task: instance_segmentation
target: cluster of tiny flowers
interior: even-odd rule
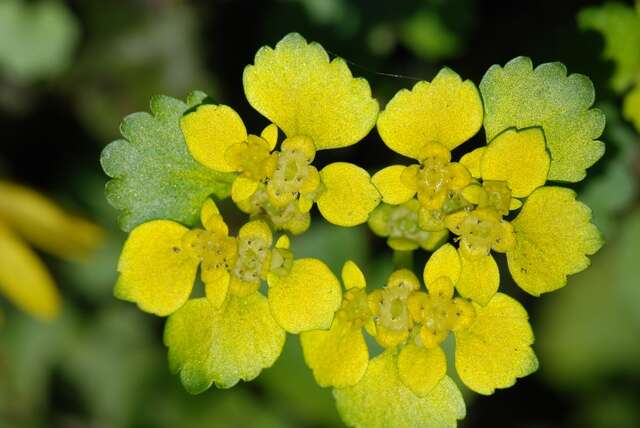
[[[512,278],[525,292],[535,296],[564,287],[568,275],[584,270],[602,243],[587,206],[577,201],[573,191],[548,182],[577,182],[604,151],[593,130],[586,136],[574,131],[568,149],[558,137],[558,129],[576,124],[563,122],[563,109],[549,102],[532,113],[512,95],[524,92],[523,85],[542,88],[529,96],[541,96],[554,82],[577,81],[555,62],[533,69],[530,60],[522,57],[488,71],[479,87],[445,67],[432,80],[398,92],[381,112],[366,80],[353,77],[344,60],[331,59],[321,46],[290,33],[273,48],[263,46],[242,76],[247,102],[272,123],[258,133],[249,134],[240,116],[229,106],[203,103],[184,113],[179,125],[190,155],[207,169],[235,175],[230,191],[232,202],[250,218],[233,237],[213,199],[207,199],[201,208],[200,227],[191,228],[165,218],[142,223],[131,232],[120,258],[116,297],[137,303],[141,310],[168,317],[165,332],[171,370],[179,374],[187,391],[198,394],[213,385],[226,389],[241,381],[252,380],[279,358],[287,333],[299,335],[305,359],[320,387],[332,387],[338,409],[346,425],[357,427],[451,427],[466,415],[465,403],[450,371],[473,392],[488,395],[535,371],[539,364],[532,348],[534,338],[525,309],[514,299],[498,291],[501,277],[494,254],[503,252]],[[321,259],[296,258],[288,237],[308,230],[314,203],[325,221],[344,228],[365,223],[396,252],[430,251],[420,280],[411,269],[395,269],[382,286],[368,287],[364,273],[353,261],[345,260],[339,279]],[[371,175],[358,165],[339,161],[319,168],[313,165],[317,151],[352,146],[361,140],[375,127],[386,147],[412,161],[388,166]],[[452,151],[472,139],[484,126],[487,142],[455,159]],[[566,108],[598,122],[602,118],[590,103]],[[202,297],[192,296],[198,273],[205,290]],[[455,353],[445,353],[449,339],[455,340]],[[456,364],[447,365],[447,354]]]

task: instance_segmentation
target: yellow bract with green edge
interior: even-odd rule
[[[19,308],[40,319],[51,320],[61,312],[61,296],[50,273],[35,251],[30,248],[29,243],[42,250],[65,259],[81,261],[89,256],[102,242],[103,230],[88,221],[65,212],[52,201],[27,187],[0,180],[0,293]]]
[[[312,164],[316,151],[353,145],[366,136],[375,124],[379,108],[365,79],[353,78],[345,62],[340,59],[330,61],[324,49],[316,43],[308,43],[299,34],[291,33],[281,40],[274,48],[264,47],[257,53],[254,64],[246,67],[243,78],[245,93],[251,105],[259,112],[273,122],[258,135],[247,134],[243,121],[234,110],[224,105],[201,105],[181,119],[181,127],[190,153],[202,164],[216,171],[238,173],[231,190],[232,198],[239,208],[253,217],[264,219],[274,228],[298,234],[308,229],[310,222],[310,210],[316,201],[321,213],[330,222],[343,226],[352,226],[366,222],[370,213],[379,203],[380,197],[367,172],[354,165],[342,163],[329,165],[319,172]],[[278,127],[284,131],[285,137],[278,150]]]

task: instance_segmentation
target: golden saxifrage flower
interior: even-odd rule
[[[38,318],[47,319],[53,318],[59,313],[61,306],[61,298],[52,277],[44,264],[27,243],[63,259],[76,260],[84,258],[100,244],[103,234],[101,229],[88,221],[65,212],[50,200],[30,189],[10,182],[0,181],[0,292],[19,308]]]
[[[181,124],[187,145],[193,157],[204,165],[216,171],[239,173],[233,183],[231,196],[240,209],[256,218],[262,218],[275,228],[298,234],[308,229],[310,221],[309,211],[315,201],[320,212],[328,221],[341,226],[352,226],[366,222],[369,214],[379,203],[379,195],[365,170],[353,164],[342,162],[333,163],[318,171],[312,164],[317,151],[347,147],[357,143],[374,127],[379,108],[366,80],[353,77],[345,62],[340,57],[330,61],[328,55],[319,44],[307,42],[296,33],[284,37],[274,48],[264,47],[256,53],[255,64],[246,66],[243,77],[244,89],[249,103],[272,123],[258,135],[248,134],[241,118],[232,108],[225,105],[203,105],[184,117]],[[284,132],[285,138],[277,149],[279,128]]]
[[[485,307],[461,297],[454,297],[454,290],[458,288],[461,271],[460,255],[449,243],[435,252],[425,266],[423,276],[426,290],[422,290],[418,278],[408,269],[397,270],[389,278],[385,286],[367,293],[363,274],[352,261],[345,264],[342,275],[345,292],[342,305],[329,330],[304,332],[300,335],[305,358],[320,386],[333,386],[339,412],[348,425],[362,427],[419,426],[451,426],[466,413],[461,394],[447,373],[446,356],[440,345],[451,332],[456,342],[455,365],[457,373],[466,386],[481,394],[492,394],[495,389],[512,386],[518,378],[537,370],[538,362],[531,348],[533,336],[526,312],[517,301],[501,293],[494,295]],[[370,360],[363,330],[372,335],[384,351]]]
[[[486,306],[498,289],[500,273],[491,252],[506,253],[510,271],[517,284],[530,294],[537,295],[560,288],[565,284],[567,275],[581,271],[589,265],[587,256],[596,252],[601,246],[600,234],[592,222],[589,208],[575,200],[574,191],[546,183],[551,179],[558,181],[579,181],[586,175],[581,169],[589,166],[603,154],[602,142],[591,141],[600,134],[604,125],[602,112],[588,108],[593,101],[586,92],[593,87],[584,76],[572,75],[566,78],[566,70],[557,64],[544,64],[532,71],[529,59],[517,58],[503,68],[494,67],[487,72],[481,85],[484,98],[471,81],[464,81],[452,70],[445,68],[430,82],[418,82],[411,91],[403,90],[396,94],[380,114],[377,125],[381,138],[390,149],[419,162],[408,166],[395,165],[384,168],[371,178],[381,194],[384,204],[376,209],[369,222],[374,231],[395,226],[393,220],[379,221],[380,212],[390,206],[405,206],[419,202],[418,214],[413,216],[412,228],[423,233],[440,234],[453,233],[461,256],[462,272],[458,289],[462,295]],[[528,117],[511,97],[518,97],[508,90],[519,73],[526,80],[517,88],[549,85],[544,79],[557,79],[586,93],[574,106],[568,105],[565,112],[545,102]],[[453,161],[451,151],[466,142],[480,130],[483,121],[489,144],[464,154],[458,162]],[[577,123],[584,122],[585,128],[575,132],[572,115],[578,116]],[[396,249],[404,249],[390,238],[389,244]],[[570,138],[561,139],[569,132]]]
[[[115,206],[123,209],[126,226],[134,226],[120,258],[116,296],[137,303],[141,309],[167,318],[165,334],[171,370],[179,374],[187,391],[201,393],[213,384],[223,389],[254,378],[278,359],[287,333],[300,335],[305,360],[320,387],[332,387],[338,408],[346,424],[357,427],[452,427],[467,411],[443,348],[447,339],[455,340],[454,373],[470,389],[486,396],[537,370],[538,361],[532,348],[534,338],[526,311],[516,300],[498,291],[500,276],[494,253],[504,253],[511,276],[522,289],[535,296],[565,286],[567,276],[583,270],[602,243],[588,207],[577,201],[574,192],[559,184],[579,182],[605,150],[598,138],[605,123],[601,112],[593,108],[593,87],[586,76],[569,75],[559,62],[534,67],[524,56],[488,70],[479,87],[445,67],[433,80],[396,93],[380,114],[366,80],[353,78],[343,59],[331,60],[321,46],[290,33],[273,48],[263,47],[243,73],[244,90],[250,104],[271,122],[258,134],[249,134],[237,112],[225,105],[208,104],[202,93],[193,94],[185,103],[164,97],[151,104],[155,116],[139,114],[126,121],[123,132],[129,139],[115,142],[103,153],[103,164],[113,178],[108,193]],[[422,284],[412,270],[395,268],[382,288],[367,289],[365,275],[352,260],[343,265],[340,281],[323,261],[310,258],[295,259],[286,234],[273,239],[278,231],[300,234],[308,229],[314,202],[325,219],[338,226],[353,226],[364,223],[402,255],[420,248],[432,252],[424,268]],[[313,164],[318,151],[351,146],[364,138],[375,124],[386,147],[412,160],[409,165],[390,165],[371,176],[359,166],[338,161],[318,170]],[[230,195],[236,206],[250,217],[234,237],[211,198],[201,208],[199,225],[194,210],[209,193],[221,198]],[[163,186],[184,178],[168,192],[146,187],[162,201],[140,200],[135,183],[147,183],[154,178]],[[469,142],[483,127],[487,144]],[[131,157],[145,164],[139,171],[132,167]],[[195,288],[199,271],[205,297]],[[156,140],[162,140],[164,152],[156,154]],[[167,171],[155,164],[164,159]]]

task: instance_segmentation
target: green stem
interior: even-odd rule
[[[394,266],[395,270],[403,269],[407,269],[412,270],[413,268],[413,250],[405,251],[394,250],[393,257]]]

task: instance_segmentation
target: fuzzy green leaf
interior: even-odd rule
[[[585,30],[594,30],[601,33],[605,41],[604,58],[615,62],[616,68],[611,80],[612,87],[620,93],[636,80],[640,80],[640,13],[635,9],[619,3],[608,3],[601,6],[591,7],[582,10],[578,16],[578,22],[580,27]]]
[[[593,85],[588,77],[578,74],[567,75],[567,70],[562,63],[544,63],[533,69],[531,59],[524,57],[519,57],[510,61],[503,67],[495,65],[488,70],[480,84],[485,110],[484,124],[487,140],[490,141],[501,132],[510,127],[524,128],[539,126],[543,128],[551,158],[551,162],[548,179],[560,181],[577,182],[586,177],[586,169],[595,163],[604,153],[605,148],[603,143],[596,140],[602,133],[605,123],[605,116],[601,111],[591,108],[595,97]]]
[[[127,232],[143,222],[155,219],[170,219],[189,226],[197,223],[200,209],[206,198],[213,194],[222,199],[229,195],[234,174],[213,171],[196,162],[189,153],[180,128],[180,119],[185,111],[202,102],[206,96],[198,91],[190,95],[186,103],[167,96],[157,96],[151,99],[151,113],[134,113],[123,120],[120,129],[124,139],[114,141],[103,150],[100,161],[104,170],[113,179],[107,183],[106,195],[110,204],[121,211],[119,222],[121,228]]]
[[[185,389],[189,392],[195,394],[205,391],[214,383],[220,388],[230,388],[240,380],[249,381],[257,377],[263,369],[272,366],[282,351],[285,340],[285,333],[272,317],[266,298],[257,292],[245,297],[231,296],[221,309],[216,310],[206,298],[192,299],[170,317],[166,324],[164,340],[169,349],[169,364],[172,372],[179,373]]]

